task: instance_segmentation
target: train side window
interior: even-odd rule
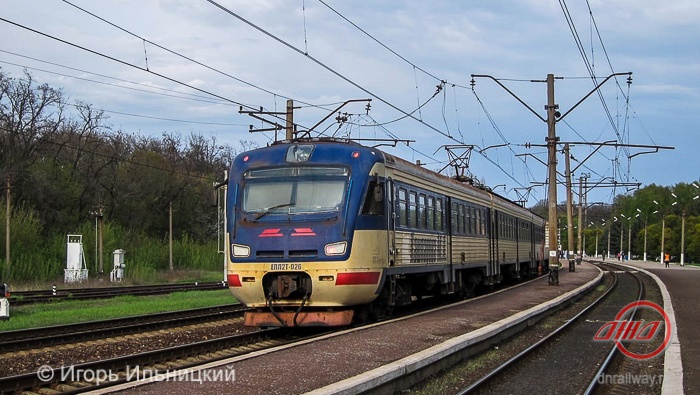
[[[376,181],[370,181],[362,212],[363,215],[384,215],[384,183],[379,183]]]
[[[430,229],[427,220],[427,208],[426,197],[424,194],[420,194],[418,204],[419,204],[418,208],[419,216],[418,227],[424,229]]]
[[[407,219],[407,191],[401,187],[398,192],[399,217],[399,226],[407,226],[408,222]]]
[[[464,221],[464,232],[469,235],[472,234],[472,208],[468,205],[464,207],[464,216],[466,217]]]
[[[417,206],[416,208],[417,200],[416,202],[417,198],[416,192],[410,191],[412,192],[409,192],[409,227],[416,228],[417,226]]]
[[[436,230],[442,231],[443,229],[443,219],[444,215],[443,208],[443,203],[442,199],[438,198],[436,201]]]
[[[451,230],[454,235],[457,231],[457,203],[452,202],[451,207]]]
[[[464,205],[459,203],[458,208],[458,232],[461,234],[465,233],[464,224]]]
[[[435,198],[431,196],[429,196],[427,202],[427,213],[426,217],[427,229],[430,230],[435,230]]]
[[[477,208],[476,215],[477,213],[476,222],[478,230],[477,234],[482,235],[484,234],[481,220],[482,216],[482,210]]]

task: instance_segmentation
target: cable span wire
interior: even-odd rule
[[[226,105],[232,105],[221,101],[211,101],[209,96],[200,95],[178,91],[161,87],[131,81],[115,77],[89,71],[53,62],[15,53],[13,52],[0,49],[0,52],[46,64],[84,73],[109,79],[134,85],[142,86],[167,92],[176,93],[180,95],[203,99],[210,99],[201,101],[212,103],[218,103]],[[35,69],[37,70],[62,76],[79,79],[82,78],[39,69]],[[87,81],[105,84],[107,83],[87,79],[83,79]],[[124,87],[116,84],[107,84],[113,86]],[[31,69],[31,67],[25,66],[26,67]]]
[[[32,70],[64,77],[108,86],[140,92],[159,95],[179,99],[229,106],[233,106],[232,104],[219,101],[204,99],[199,99],[195,97],[202,97],[198,95],[188,95],[193,97],[188,97],[153,91],[104,82],[81,77],[74,76],[38,68],[6,61],[0,60],[1,63],[23,68],[23,69]],[[141,84],[124,80],[119,80],[121,81],[128,82],[137,85],[179,93],[186,95],[188,94],[167,89],[154,87],[145,84]]]
[[[147,39],[120,26],[110,21],[72,3],[66,0],[61,0],[65,3],[73,7],[122,31],[149,44],[182,58],[215,72],[235,80],[239,82],[269,94],[282,97],[286,99],[293,100],[293,98],[287,97],[268,90],[234,76],[225,72],[212,67],[185,55],[179,53]],[[312,106],[312,104],[299,101],[301,103]]]
[[[29,27],[9,20],[2,17],[0,17],[0,21],[2,21],[15,26],[73,47],[93,54],[104,58],[139,70],[159,77],[194,90],[201,92],[234,104],[255,110],[257,109],[239,102],[188,84],[167,76],[128,62],[79,45]]]
[[[453,139],[451,136],[431,125],[415,117],[374,93],[356,83],[312,56],[305,53],[300,49],[285,41],[271,33],[253,23],[213,0],[206,0],[211,4],[228,14],[290,49],[300,54],[356,88],[380,101],[395,110],[411,118],[432,130],[448,138]]]
[[[322,4],[332,11],[344,20],[360,31],[368,37],[389,51],[414,68],[419,70],[438,81],[443,81],[443,79],[439,78],[410,61],[380,41],[363,29],[326,3],[322,0],[317,0]]]

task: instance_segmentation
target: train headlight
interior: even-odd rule
[[[325,254],[328,256],[341,255],[345,253],[346,251],[347,244],[346,240],[341,242],[326,244],[325,247]]]
[[[243,245],[233,244],[231,245],[233,254],[234,257],[243,258],[248,257],[250,254],[250,248],[251,247]]]

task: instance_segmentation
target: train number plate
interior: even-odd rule
[[[274,263],[270,265],[270,270],[274,271],[279,270],[302,270],[302,264],[292,263]]]

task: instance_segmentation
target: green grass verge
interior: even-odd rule
[[[10,306],[10,321],[0,321],[0,331],[14,330],[90,321],[103,320],[162,312],[183,310],[229,304],[237,302],[228,289],[212,291],[197,291],[179,292],[166,295],[146,296],[134,296],[128,295],[107,299],[81,300],[71,300],[14,307]]]

